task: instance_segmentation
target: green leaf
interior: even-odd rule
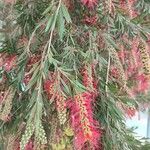
[[[52,10],[53,5],[50,5],[50,6],[46,8],[44,12],[42,14],[43,16],[47,14],[49,11],[50,13],[51,8]]]
[[[26,88],[26,91],[30,89],[36,82],[37,81],[40,74],[39,70],[40,72],[39,67],[37,67],[33,74],[31,79],[30,79],[29,83]]]
[[[70,90],[68,86],[61,77],[61,82],[64,87],[65,92],[68,94],[70,93]]]
[[[67,9],[65,5],[62,4],[61,8],[61,12],[62,12],[64,17],[67,22],[67,23],[71,23],[71,21],[72,23],[71,18]]]
[[[74,80],[73,83],[75,86],[76,90],[80,92],[84,92],[86,89],[87,88],[78,81],[79,80]]]
[[[142,30],[140,33],[141,36],[145,41],[148,40],[147,36],[146,35]]]
[[[52,27],[55,16],[56,15],[51,15],[48,20],[45,30],[45,32],[48,32],[51,27]]]
[[[64,39],[63,38],[63,34],[65,30],[65,28],[64,23],[65,23],[62,12],[60,11],[59,11],[57,19],[57,23],[58,33],[60,37],[60,40]]]
[[[107,34],[105,35],[106,41],[109,42],[107,43],[111,45],[116,49],[118,49],[118,47],[114,41],[112,37]]]

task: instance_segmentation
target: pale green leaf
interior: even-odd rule
[[[65,5],[62,4],[61,9],[62,12],[64,17],[66,18],[64,19],[68,22],[66,23],[71,23],[71,21],[72,23],[71,18],[67,9]]]

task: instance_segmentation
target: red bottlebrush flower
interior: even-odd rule
[[[29,82],[31,78],[31,76],[29,75],[25,75],[24,79],[23,80],[23,81],[26,86]]]
[[[71,111],[71,120],[72,128],[73,128],[75,133],[74,144],[76,148],[76,149],[81,150],[87,142],[89,142],[91,147],[95,148],[99,148],[99,141],[101,136],[101,132],[99,128],[98,130],[98,122],[94,120],[93,115],[92,105],[91,103],[93,100],[92,94],[87,92],[85,92],[80,94],[79,94],[74,97],[75,102],[73,101],[72,100]]]
[[[135,11],[133,7],[134,3],[138,0],[120,0],[120,5],[123,10],[124,8],[124,11],[128,14],[131,19],[137,16],[137,12],[136,9]]]
[[[97,79],[96,81],[94,73],[95,65],[95,64],[90,65],[92,64],[88,65],[85,65],[82,70],[83,84],[87,89],[88,87],[88,90],[94,94],[94,92],[96,97],[97,93]]]
[[[120,5],[123,9],[126,5],[125,6],[126,2],[125,0],[120,0]]]
[[[137,69],[134,65],[133,63],[129,62],[128,65],[128,67],[126,71],[126,74],[129,79],[131,77],[136,73]]]
[[[133,18],[137,17],[139,14],[136,10],[133,10],[132,13]]]
[[[15,55],[11,55],[7,57],[6,60],[3,65],[4,69],[4,70],[8,72],[12,70],[13,67],[15,67],[16,59],[17,57]]]
[[[7,115],[7,117],[6,115],[4,119],[3,117],[3,120],[6,124],[6,122],[10,122],[12,118],[11,119],[12,115]]]
[[[38,61],[42,58],[41,57],[40,55],[34,55],[30,57],[28,63],[28,65],[32,65],[38,62],[40,62]]]
[[[136,113],[137,110],[133,107],[127,107],[125,110],[126,116],[130,118],[134,117]]]
[[[60,124],[64,124],[66,121],[66,114],[67,110],[66,109],[66,100],[65,96],[60,92],[62,91],[57,91],[53,88],[56,88],[54,87],[56,83],[53,82],[49,80],[47,80],[44,84],[44,88],[47,94],[49,99],[51,99],[51,98],[55,100],[56,108],[58,115],[58,119],[59,117]]]
[[[26,150],[34,150],[35,149],[34,146],[33,141],[31,140],[26,144],[25,149]],[[20,144],[18,139],[16,139],[14,143],[14,150],[20,150]]]
[[[85,87],[89,87],[89,85],[92,89],[93,87],[93,80],[91,67],[85,66],[84,67],[82,71],[83,80],[83,84]]]
[[[26,150],[33,150],[34,149],[33,146],[34,148],[33,143],[31,140],[26,144],[25,149]]]
[[[135,107],[133,106],[128,106],[123,103],[119,103],[121,102],[117,103],[118,107],[121,109],[125,116],[130,118],[134,117],[137,111]]]
[[[143,92],[143,93],[147,91],[148,91],[149,87],[150,87],[149,80],[150,79],[146,78],[148,77],[143,74],[140,75],[139,75],[135,78],[137,79],[137,83],[138,83],[136,87],[135,87],[137,92]]]
[[[131,50],[133,59],[135,64],[133,65],[136,67],[140,66],[139,65],[138,61],[139,63],[138,58],[139,55],[138,52],[139,38],[134,38],[131,45]]]
[[[27,37],[25,36],[21,36],[23,37],[19,38],[17,46],[18,48],[22,47],[26,47],[29,41]],[[32,43],[32,42],[31,41],[31,43]]]
[[[20,146],[19,139],[16,138],[14,141],[14,147],[13,145],[14,150],[20,150]]]
[[[115,78],[116,79],[120,78],[119,77],[119,73],[117,68],[112,66],[110,72],[111,76]]]
[[[97,16],[90,17],[86,16],[85,17],[83,21],[85,24],[90,25],[95,25],[97,22],[97,18],[98,20]]]
[[[97,5],[97,0],[82,0],[80,1],[84,4],[82,5],[85,5],[89,8],[95,8],[93,7]]]
[[[68,0],[63,0],[64,5],[66,6],[69,11],[73,11],[74,9],[74,5],[72,1]]]
[[[44,89],[46,93],[46,95],[47,93],[49,100],[54,93],[54,90],[53,89],[54,83],[52,81],[48,80],[46,80],[44,84]]]
[[[4,0],[4,3],[9,4],[13,4],[17,1],[15,0]]]
[[[123,63],[124,61],[127,56],[127,52],[124,50],[122,50],[118,52],[118,55],[119,57],[122,61]],[[123,49],[123,47],[120,48]]]

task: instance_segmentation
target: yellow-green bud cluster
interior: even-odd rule
[[[25,131],[25,132],[22,137],[20,144],[20,150],[24,150],[24,149],[26,145],[29,141],[34,132],[34,125],[32,123],[28,125]]]
[[[43,144],[41,145],[47,144],[47,140],[45,131],[41,123],[40,123],[38,127],[38,129],[36,129],[35,136],[35,140],[37,144],[38,145]]]
[[[144,42],[141,41],[139,45],[139,49],[140,53],[143,66],[144,73],[147,75],[150,75],[150,57],[145,45]]]
[[[125,86],[127,81],[123,67],[121,63],[118,55],[115,49],[111,47],[109,50],[110,50],[110,54],[113,61],[114,65],[117,69],[119,74],[119,80],[122,85]]]
[[[7,92],[6,90],[6,94],[4,98],[5,98],[5,102],[3,103],[5,103],[3,109],[2,108],[2,104],[0,107],[2,110],[0,110],[1,111],[0,114],[0,119],[4,121],[6,120],[11,111],[12,105],[12,101],[14,97],[15,93],[15,92],[13,88],[10,88]]]

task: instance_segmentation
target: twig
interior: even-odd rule
[[[108,85],[109,77],[110,63],[110,51],[108,49],[108,62],[107,71],[106,80],[106,84],[105,88],[106,96],[108,96]]]

